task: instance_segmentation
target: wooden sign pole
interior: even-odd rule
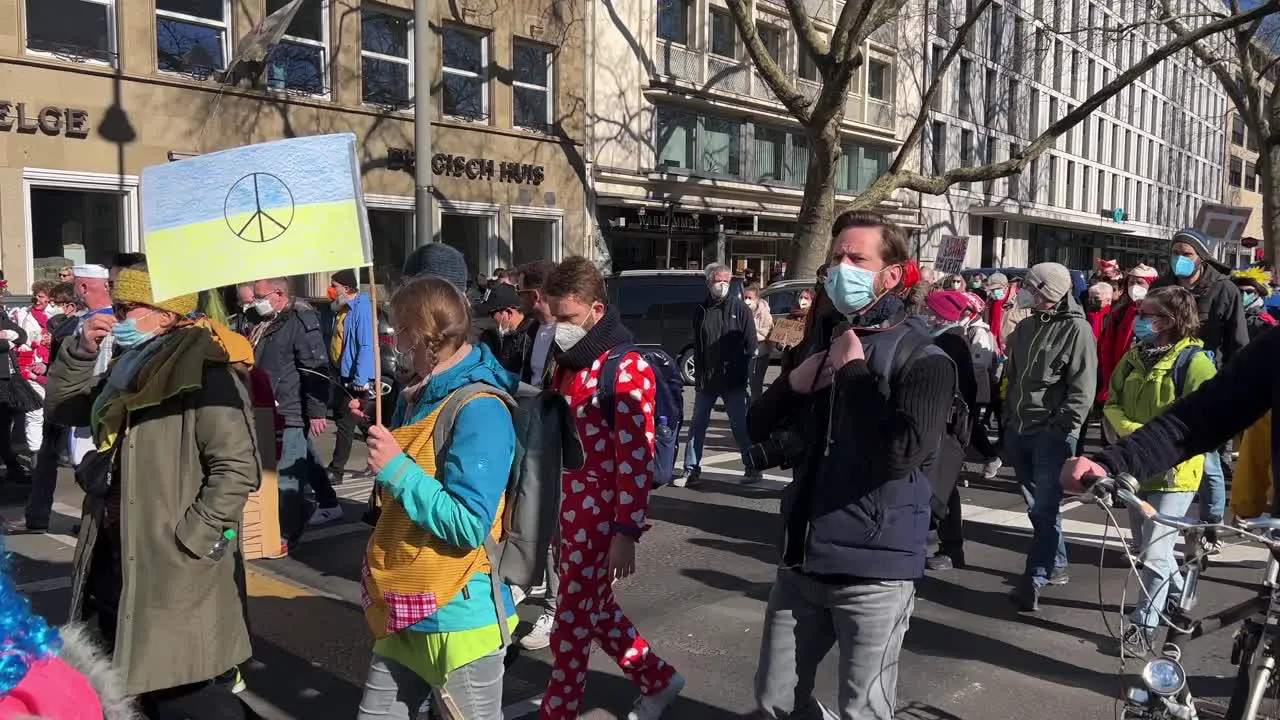
[[[374,401],[374,411],[373,424],[381,424],[382,416],[382,376],[381,353],[379,337],[378,309],[379,305],[378,299],[377,284],[374,266],[372,262],[368,267],[374,340],[373,350],[375,369],[375,373],[373,385]]]

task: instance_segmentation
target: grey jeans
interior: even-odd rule
[[[374,653],[356,720],[426,720],[428,714],[424,706],[430,701],[444,720],[502,720],[503,684],[505,649],[500,649],[451,672],[444,688],[433,688],[420,676],[402,665]]]
[[[812,720],[893,720],[899,657],[914,602],[913,581],[870,581],[846,585],[826,584],[785,568],[779,570],[768,601],[755,687],[758,710],[763,717],[778,720],[785,718]],[[825,709],[812,697],[817,668],[832,646],[839,643],[839,715]]]

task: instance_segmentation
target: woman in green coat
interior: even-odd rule
[[[86,495],[73,569],[71,617],[96,629],[147,717],[240,718],[240,705],[229,690],[210,681],[250,657],[250,642],[239,583],[244,569],[237,538],[247,497],[260,481],[260,470],[245,377],[253,353],[245,339],[206,319],[191,319],[198,303],[195,294],[155,302],[146,270],[122,269],[113,288],[114,315],[88,315],[75,336],[65,341],[49,373],[46,410],[52,423],[91,427],[95,447],[77,467],[77,480]],[[94,376],[100,341],[110,333],[119,352],[106,372]]]
[[[1181,397],[1192,392],[1216,373],[1214,362],[1195,336],[1199,325],[1195,298],[1182,287],[1169,286],[1151,291],[1141,303],[1134,329],[1134,345],[1122,358],[1111,377],[1109,395],[1102,412],[1121,438],[1136,431]],[[1145,522],[1136,508],[1130,508],[1131,526],[1143,566],[1141,578],[1143,589],[1120,642],[1121,652],[1142,657],[1150,647],[1168,598],[1181,596],[1184,580],[1173,553],[1178,537],[1177,531]],[[1204,467],[1204,456],[1198,456],[1159,476],[1142,480],[1139,495],[1162,514],[1185,516],[1199,488]]]

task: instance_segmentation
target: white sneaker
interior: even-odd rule
[[[984,464],[983,477],[988,480],[995,479],[1003,464],[1001,459],[996,458]]]
[[[341,520],[345,517],[341,507],[334,507],[330,508],[318,507],[314,512],[308,523],[309,526],[318,526]]]
[[[686,682],[682,675],[675,673],[667,687],[660,692],[650,696],[643,696],[638,699],[627,716],[627,720],[659,720],[669,704],[680,695],[685,686]]]
[[[548,613],[543,613],[536,621],[532,630],[518,641],[522,648],[528,650],[540,650],[549,647],[551,640],[551,633],[554,625],[555,617]]]

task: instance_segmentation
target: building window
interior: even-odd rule
[[[698,170],[703,172],[720,175],[738,175],[741,170],[741,136],[742,124],[736,121],[707,117],[702,120],[703,128],[700,139]]]
[[[1065,188],[1065,205],[1067,209],[1075,209],[1075,162],[1071,161],[1066,161]]]
[[[696,134],[696,116],[660,106],[656,111],[655,130],[655,146],[657,150],[658,167],[693,169],[694,145]]]
[[[807,182],[807,174],[810,157],[809,144],[808,138],[802,135],[791,134],[790,139],[790,150],[786,173],[787,182],[793,185],[802,186]],[[837,173],[841,172],[842,163],[847,163],[847,159],[843,154],[837,164]],[[838,173],[837,178],[837,189],[841,189],[842,179]],[[844,175],[847,179],[847,171]]]
[[[783,41],[782,31],[773,25],[757,22],[757,33],[760,40],[773,60],[781,65]]]
[[[390,106],[394,109],[402,109],[412,106],[412,22],[407,16],[373,9],[366,6],[362,8],[361,27],[362,40],[361,55],[362,98],[365,103]]]
[[[798,45],[797,49],[798,59],[798,73],[801,79],[817,82],[821,82],[821,76],[816,63],[813,57],[804,45]]]
[[[1257,191],[1257,169],[1255,163],[1250,162],[1245,164],[1244,183],[1244,188],[1251,191]]]
[[[129,233],[126,224],[130,221],[126,212],[126,196],[121,193],[32,186],[29,192],[32,254],[35,267],[39,268],[46,264],[42,260],[52,260],[58,265],[92,263],[109,263],[117,252],[128,250],[126,239]]]
[[[861,192],[869,188],[889,167],[889,154],[887,150],[878,148],[859,146],[860,154],[858,161],[856,182],[854,188],[855,192]]]
[[[1047,204],[1053,206],[1059,205],[1057,194],[1057,158],[1051,154],[1047,159],[1048,173],[1047,193],[1048,191]]]
[[[26,46],[28,50],[50,54],[63,58],[79,61],[93,61],[111,64],[116,58],[115,0],[26,0]]]
[[[690,3],[686,0],[658,0],[657,9],[657,37],[668,41],[684,45],[688,45],[689,33]]]
[[[1245,135],[1245,126],[1242,117],[1239,113],[1233,113],[1232,118],[1231,140],[1233,144],[1240,146],[1244,145]]]
[[[733,19],[728,13],[713,9],[710,13],[710,52],[719,56],[736,59],[736,30]]]
[[[757,182],[784,182],[786,178],[784,172],[786,153],[787,132],[767,127],[756,126],[754,130],[753,153],[753,180]]]
[[[931,148],[932,168],[933,173],[940,176],[945,170],[946,132],[946,125],[941,122],[932,122],[932,144]]]
[[[413,247],[414,227],[412,211],[368,208],[367,214],[376,273],[376,279],[382,287],[393,288],[399,285],[403,262]],[[367,269],[361,269],[361,282],[368,282]]]
[[[512,226],[511,237],[511,251],[512,265],[518,267],[532,262],[544,260],[558,260],[560,256],[559,248],[560,220],[522,217],[513,217],[511,221]]]
[[[208,76],[212,71],[225,69],[227,53],[227,25],[228,7],[225,0],[156,0],[157,22],[156,26],[157,66],[162,71],[184,73],[203,78]]]
[[[872,58],[868,63],[868,97],[888,102],[892,100],[891,77],[891,69],[889,64]]]
[[[441,32],[443,57],[442,110],[444,115],[472,120],[483,120],[488,118],[488,91],[489,39],[487,35],[454,26],[445,26]]]
[[[947,50],[941,46],[936,45],[932,47],[930,59],[931,60],[929,82],[931,84],[936,82],[938,86],[930,101],[930,107],[934,110],[940,110],[943,86],[941,69],[942,61]]]
[[[325,95],[329,92],[327,54],[328,50],[328,0],[304,0],[283,38],[271,51],[267,65],[267,86],[275,90],[285,90],[312,95]],[[290,0],[267,0],[267,14],[273,13],[288,4]]]
[[[1017,80],[1011,77],[1008,81],[1008,91],[1006,101],[1007,132],[1012,135],[1018,135],[1018,119],[1021,113],[1017,111],[1019,107],[1018,103],[1019,89]]]
[[[524,41],[515,41],[513,48],[513,126],[549,133],[555,122],[555,99],[552,85],[554,54],[547,47]]]
[[[958,69],[958,90],[959,116],[967,120],[973,118],[972,107],[971,77],[973,70],[972,61],[966,58],[961,58]]]
[[[998,90],[998,74],[996,70],[988,68],[985,72],[984,95],[984,113],[985,123],[989,126],[993,125],[998,112],[999,105]]]
[[[487,276],[493,271],[490,249],[491,240],[496,234],[497,214],[476,214],[447,212],[441,212],[438,232],[441,241],[461,252],[465,260],[467,268],[481,275]]]
[[[966,129],[961,131],[960,161],[961,167],[969,168],[975,166],[974,157],[974,133],[970,130]],[[966,182],[961,184],[963,189],[970,189],[970,183]]]
[[[992,4],[990,14],[990,29],[988,58],[999,58],[1001,54],[1003,46],[1004,26],[1004,11],[1002,6],[998,4]]]

